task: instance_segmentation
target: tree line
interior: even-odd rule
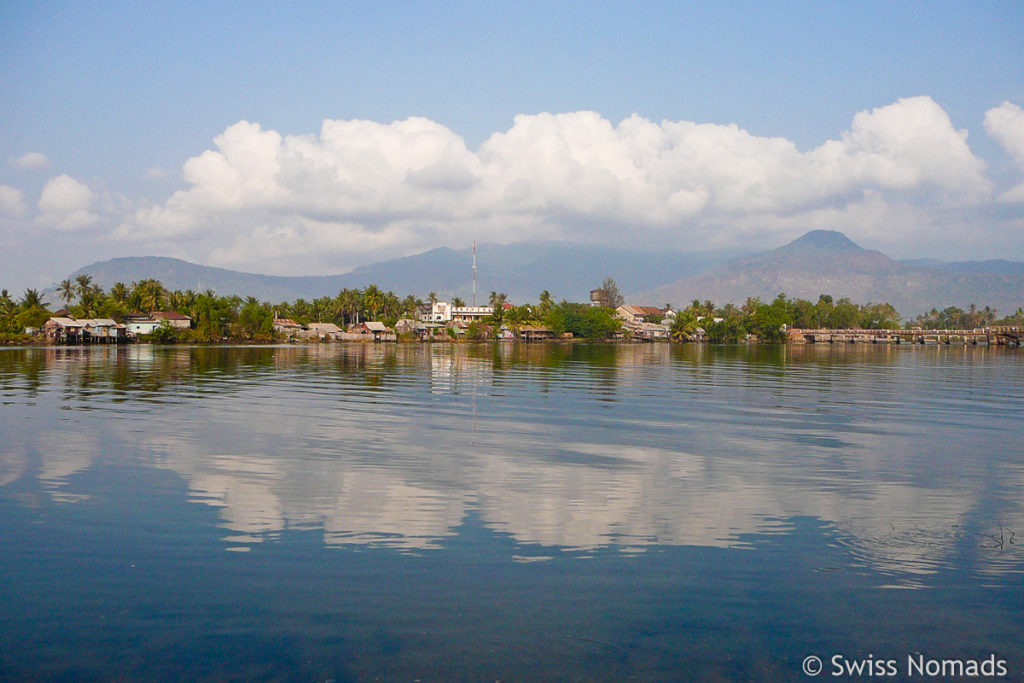
[[[169,290],[157,279],[146,279],[128,284],[119,282],[104,291],[88,274],[60,282],[56,293],[70,315],[76,318],[110,318],[121,321],[125,315],[138,312],[173,311],[189,316],[194,323],[191,330],[163,330],[158,333],[168,340],[207,342],[226,340],[272,341],[278,338],[273,328],[275,318],[289,318],[304,326],[312,322],[332,322],[344,328],[353,323],[376,319],[392,327],[399,318],[418,318],[420,306],[438,301],[437,292],[430,292],[426,302],[412,294],[401,297],[372,284],[363,289],[345,288],[336,295],[273,304],[253,297],[221,296],[212,291]],[[816,302],[780,294],[769,303],[752,296],[739,306],[731,303],[720,306],[709,300],[693,300],[688,307],[671,307],[677,315],[667,319],[670,335],[677,340],[701,338],[713,342],[739,341],[751,334],[764,341],[782,341],[785,328],[898,329],[902,320],[895,307],[887,303],[855,304],[849,299],[822,294]],[[470,325],[466,335],[472,339],[488,338],[504,326],[515,332],[527,325],[546,327],[556,334],[571,333],[575,338],[606,339],[623,330],[614,310],[624,301],[614,280],[606,277],[592,304],[555,301],[550,291],[542,291],[536,304],[510,305],[506,293],[491,291],[487,304],[492,313],[482,321]],[[990,325],[1024,325],[1024,309],[1020,308],[1013,314],[1000,319],[995,308],[970,305],[966,311],[955,307],[933,309],[901,325],[926,329],[968,329]],[[6,289],[0,292],[0,336],[9,339],[20,337],[25,328],[42,327],[52,314],[41,292],[27,288],[19,299],[12,298]],[[454,306],[466,305],[460,297],[451,299]],[[663,322],[657,315],[648,322]]]
[[[834,299],[831,295],[821,294],[816,302],[800,298],[790,299],[780,293],[775,299],[767,303],[755,297],[748,298],[742,306],[727,304],[720,307],[709,301],[693,300],[687,308],[678,311],[672,326],[672,335],[677,338],[691,336],[700,328],[704,331],[703,337],[709,342],[725,342],[743,340],[749,333],[765,341],[781,341],[785,336],[784,328],[825,329],[973,329],[979,327],[1001,325],[1024,325],[1024,308],[1018,308],[1014,314],[999,319],[995,309],[987,306],[981,309],[972,304],[967,313],[953,306],[940,313],[935,310],[904,322],[896,308],[890,303],[857,304],[846,298]]]

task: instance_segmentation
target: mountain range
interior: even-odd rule
[[[687,253],[671,251],[656,252],[555,242],[479,245],[477,252],[477,302],[486,303],[490,290],[505,292],[513,302],[537,301],[541,290],[549,290],[555,298],[586,302],[590,291],[610,275],[631,303],[685,305],[694,299],[741,303],[748,297],[773,298],[778,294],[815,300],[822,294],[849,298],[858,303],[890,302],[907,318],[935,307],[989,305],[1006,314],[1024,304],[1024,262],[996,260],[951,263],[929,260],[895,260],[880,252],[862,248],[837,231],[815,230],[777,249],[754,254],[721,252]],[[213,290],[223,295],[236,294],[276,302],[336,295],[342,288],[363,288],[372,283],[386,290],[423,297],[432,291],[444,298],[458,296],[472,303],[473,250],[438,248],[420,254],[367,265],[337,276],[268,276],[205,266],[167,257],[134,257],[118,258],[89,265],[70,275],[88,274],[102,287],[150,278],[158,279],[169,289]]]
[[[816,300],[820,294],[829,294],[836,298],[847,297],[857,303],[892,303],[904,317],[911,317],[935,307],[941,309],[951,305],[966,308],[972,303],[991,306],[1007,314],[1024,304],[1024,263],[1002,260],[961,262],[917,261],[898,261],[878,251],[863,249],[838,231],[814,230],[777,249],[735,259],[703,273],[684,276],[672,282],[638,294],[638,298],[649,301],[687,303],[693,299],[711,299],[717,303],[742,302],[748,297],[773,298],[781,292],[789,297]]]
[[[366,265],[344,274],[325,276],[277,276],[253,274],[199,265],[168,257],[124,257],[92,264],[72,273],[71,278],[88,273],[98,285],[108,288],[117,281],[128,283],[150,278],[160,280],[167,289],[213,290],[222,295],[236,294],[273,302],[337,295],[342,288],[364,288],[372,283],[403,296],[411,293],[424,299],[431,290],[444,298],[458,296],[471,304],[473,291],[473,249],[436,248],[420,254]],[[513,302],[537,301],[541,291],[547,289],[556,300],[585,301],[607,275],[615,278],[622,292],[636,292],[655,288],[683,275],[699,273],[734,256],[736,252],[688,253],[668,251],[656,252],[554,242],[477,245],[477,302],[486,304],[490,290],[506,293]]]

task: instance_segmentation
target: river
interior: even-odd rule
[[[1024,352],[1009,348],[842,345],[761,346],[510,344],[320,345],[263,347],[125,347],[0,349],[0,680],[800,680],[816,656],[827,679],[854,666],[896,667],[887,680],[916,679],[907,661],[1001,662],[1015,680],[1024,670]]]

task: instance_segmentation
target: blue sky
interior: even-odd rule
[[[46,286],[87,262],[123,255],[168,254],[203,263],[260,272],[329,273],[446,244],[544,238],[686,249],[742,245],[772,247],[815,227],[837,227],[860,243],[899,256],[1024,259],[1024,141],[1024,2],[943,3],[502,3],[8,2],[0,12],[0,287]],[[328,146],[324,121],[371,121],[376,127],[335,126]],[[694,130],[665,127],[665,121],[704,125]]]

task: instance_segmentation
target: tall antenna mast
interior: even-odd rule
[[[473,298],[472,296],[473,301],[472,305],[476,308],[476,274],[477,270],[476,265],[476,242],[474,239],[473,246]]]

